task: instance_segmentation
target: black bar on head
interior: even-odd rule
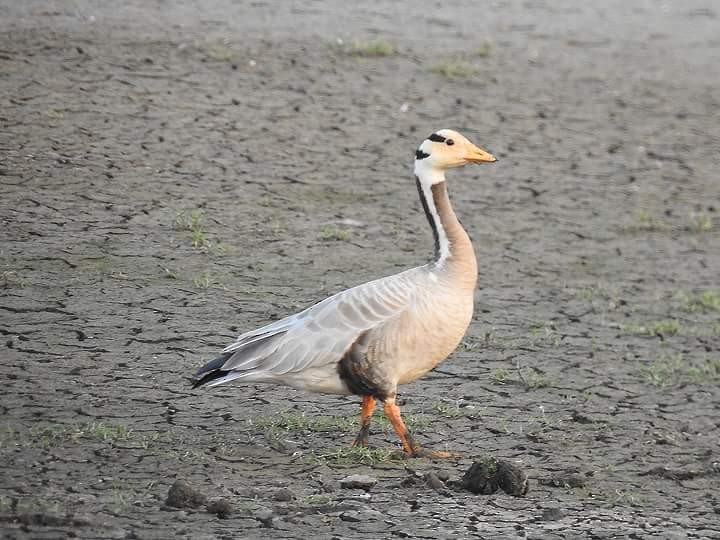
[[[428,154],[423,151],[419,149],[418,148],[415,155],[416,159],[420,160],[429,157],[429,154]]]
[[[439,142],[441,143],[446,141],[446,138],[436,133],[432,133],[428,138],[428,140],[435,142]]]

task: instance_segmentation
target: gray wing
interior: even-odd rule
[[[422,271],[422,267],[366,283],[339,293],[301,312],[255,330],[243,334],[232,344],[223,350],[224,364],[216,366],[224,372],[234,372],[234,378],[254,373],[259,375],[278,376],[302,371],[310,367],[317,367],[337,362],[359,336],[364,332],[394,318],[411,306]]]

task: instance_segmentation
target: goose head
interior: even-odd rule
[[[472,163],[490,163],[498,161],[493,155],[478,147],[458,132],[448,129],[442,129],[429,135],[419,147],[416,153],[416,167],[434,169],[438,171],[443,171],[450,168],[460,167]]]

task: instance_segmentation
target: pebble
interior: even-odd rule
[[[426,484],[430,487],[436,490],[444,489],[445,485],[435,472],[429,471],[431,472],[426,473],[424,477]]]
[[[272,511],[268,508],[264,507],[260,507],[254,514],[254,518],[261,522],[265,527],[273,527],[273,522],[275,517]]]
[[[378,481],[377,478],[367,475],[356,474],[345,477],[340,482],[341,487],[347,489],[362,489],[367,491],[376,485]]]

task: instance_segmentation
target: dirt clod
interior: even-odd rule
[[[461,487],[475,494],[491,494],[500,489],[513,496],[524,496],[528,490],[528,478],[524,471],[510,462],[489,457],[480,461],[474,462],[463,477],[460,483]]]
[[[232,506],[228,500],[223,498],[213,500],[208,503],[206,508],[208,513],[215,514],[221,519],[227,519],[233,512]]]
[[[202,506],[206,501],[206,496],[200,492],[191,487],[189,483],[183,480],[176,480],[169,489],[167,498],[165,502],[166,505],[177,508],[196,508]]]
[[[553,487],[570,488],[577,488],[585,486],[586,482],[585,478],[579,474],[571,473],[557,473],[539,480],[540,484]]]
[[[288,488],[281,488],[276,490],[273,496],[273,500],[280,502],[287,502],[291,501],[295,498],[295,494]]]

